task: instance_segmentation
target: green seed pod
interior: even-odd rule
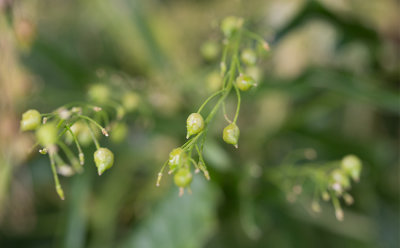
[[[108,87],[106,85],[102,84],[95,84],[90,87],[88,93],[89,99],[98,103],[103,103],[107,101],[110,96],[110,91]]]
[[[237,146],[240,133],[240,131],[238,127],[235,123],[232,123],[230,124],[224,128],[223,133],[223,139],[226,143],[234,145],[237,149],[238,145]]]
[[[181,166],[182,166],[187,159],[187,155],[186,154],[182,148],[175,148],[177,149],[173,149],[169,155],[169,159],[168,163],[170,167],[171,172],[172,171]]]
[[[191,113],[187,119],[187,134],[186,138],[188,138],[192,135],[196,134],[200,132],[204,129],[204,120],[202,116],[198,113]]]
[[[35,130],[36,129],[41,125],[41,119],[42,119],[40,114],[37,110],[31,109],[22,114],[22,118],[20,123],[20,127],[21,131]]]
[[[185,168],[182,168],[181,170],[180,168],[174,176],[174,181],[177,186],[181,188],[183,188],[187,187],[191,184],[193,177],[189,169]]]
[[[107,148],[99,148],[94,154],[94,159],[96,166],[98,170],[98,174],[101,175],[108,169],[112,167],[114,162],[114,156],[112,152]]]
[[[140,97],[137,93],[133,92],[129,92],[125,94],[124,95],[122,99],[122,104],[125,109],[129,112],[136,110],[138,108],[140,101]]]
[[[36,132],[36,137],[40,145],[44,146],[42,147],[47,147],[52,145],[56,143],[57,139],[57,131],[58,131],[56,126],[54,123],[50,122],[51,123],[47,123],[39,127]]]
[[[350,181],[348,177],[343,170],[339,169],[335,169],[337,170],[332,171],[330,176],[331,178],[331,184],[334,190],[340,193],[344,190],[348,189],[350,186]],[[335,185],[340,185],[340,187],[336,188],[337,186]]]
[[[245,64],[249,65],[253,65],[255,64],[257,60],[257,56],[255,52],[251,49],[244,49],[241,53],[241,59]]]
[[[110,136],[111,140],[115,143],[119,143],[124,140],[127,134],[128,130],[127,125],[124,123],[118,123],[112,128]]]
[[[256,85],[255,81],[251,76],[243,74],[241,74],[237,77],[236,82],[236,84],[241,91],[246,91],[250,89],[252,87]]]
[[[341,162],[341,167],[346,174],[350,176],[351,176],[354,181],[359,181],[361,171],[362,167],[362,164],[360,160],[357,156],[353,155],[348,155],[344,157]]]
[[[221,88],[222,84],[222,79],[220,73],[216,71],[215,71],[208,74],[206,81],[208,91],[213,92],[214,92]]]
[[[219,51],[219,44],[214,41],[206,41],[201,47],[201,53],[204,59],[208,61],[212,61],[216,59],[218,57]]]
[[[229,38],[230,37],[239,29],[242,27],[243,23],[243,19],[241,18],[236,17],[232,16],[229,16],[224,19],[221,24],[221,29],[225,36]]]

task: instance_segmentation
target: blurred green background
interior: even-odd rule
[[[40,0],[22,1],[0,0],[0,247],[163,247],[399,247],[399,71],[399,2],[394,0],[284,0],[201,1],[168,0],[58,1]],[[20,114],[31,107],[46,113],[71,101],[84,99],[88,86],[96,82],[104,70],[111,75],[107,82],[122,80],[136,90],[148,104],[146,110],[128,115],[129,133],[124,142],[116,144],[101,140],[116,153],[115,167],[99,178],[91,161],[86,164],[84,173],[61,179],[67,198],[63,202],[56,196],[48,159],[28,151],[33,142],[32,136],[19,133]],[[243,16],[249,28],[262,36],[270,43],[271,51],[258,66],[260,82],[256,90],[243,94],[243,104],[238,123],[241,129],[240,149],[236,150],[222,142],[220,133],[224,125],[222,114],[213,122],[206,145],[205,158],[210,169],[211,182],[195,175],[192,194],[180,198],[169,176],[165,176],[160,188],[155,188],[155,179],[170,150],[184,142],[186,116],[197,108],[213,90],[209,75],[219,68],[219,61],[204,61],[200,49],[203,43],[210,40],[221,42],[218,23],[227,15]],[[316,153],[318,162],[341,159],[345,154],[355,154],[362,159],[364,166],[360,182],[350,189],[356,204],[345,208],[345,221],[337,222],[331,204],[324,204],[320,216],[310,211],[312,193],[305,190],[296,202],[289,203],[279,185],[269,179],[269,172],[277,172],[285,157],[305,147]],[[228,101],[228,110],[232,112],[236,102],[234,97]],[[95,147],[88,147],[86,153],[91,154]]]

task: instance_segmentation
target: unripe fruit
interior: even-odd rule
[[[110,92],[109,88],[105,85],[101,84],[95,84],[90,87],[88,93],[89,98],[94,101],[99,103],[103,103],[107,101],[110,96]]]
[[[41,125],[41,116],[39,112],[37,110],[31,109],[22,114],[22,118],[20,123],[20,127],[21,131],[35,130],[36,129]]]
[[[238,127],[235,123],[232,123],[230,124],[224,128],[223,133],[223,139],[226,143],[234,145],[237,148],[238,141],[240,133],[240,131]]]
[[[47,147],[52,145],[56,143],[57,141],[57,128],[55,124],[51,122],[52,123],[47,123],[39,127],[36,132],[36,137],[40,145],[44,146],[42,147]]]
[[[252,87],[256,85],[255,81],[251,76],[243,74],[242,74],[238,76],[236,80],[236,84],[241,91],[246,91],[250,89]]]
[[[112,167],[114,162],[114,156],[112,152],[107,148],[99,148],[94,154],[94,158],[95,164],[98,170],[98,174],[101,175],[108,169]]]
[[[182,168],[181,170],[180,168],[174,176],[174,181],[177,186],[181,188],[183,188],[187,187],[191,184],[193,177],[189,169],[185,168]]]
[[[229,16],[224,19],[221,24],[221,29],[225,36],[229,38],[230,37],[239,29],[241,28],[243,23],[243,19],[241,18],[236,17],[232,16]]]
[[[255,52],[251,49],[244,49],[241,54],[241,59],[245,64],[249,65],[253,65],[255,64],[257,60],[257,56]]]
[[[170,170],[173,170],[182,165],[186,161],[187,157],[187,156],[183,149],[181,148],[175,148],[177,149],[173,149],[169,155],[169,159],[168,163],[170,167]]]
[[[140,98],[138,94],[134,92],[129,92],[125,94],[124,95],[122,99],[122,104],[123,106],[128,112],[136,110],[139,104],[140,100]]]
[[[128,130],[127,125],[123,123],[118,123],[112,128],[110,137],[113,142],[115,143],[119,143],[124,140],[127,134]]]
[[[344,157],[341,162],[341,167],[347,175],[351,176],[353,180],[358,181],[359,181],[359,179],[362,167],[362,164],[359,158],[354,155],[348,155]]]
[[[204,120],[202,116],[198,113],[191,113],[187,119],[187,134],[186,138],[188,138],[192,135],[196,134],[200,132],[204,129]]]
[[[202,45],[201,50],[202,55],[206,61],[212,61],[216,59],[219,53],[219,48],[218,43],[217,43],[214,41],[207,41]]]

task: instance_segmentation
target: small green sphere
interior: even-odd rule
[[[242,74],[238,76],[236,80],[236,84],[241,91],[246,91],[250,89],[252,87],[256,85],[255,81],[251,76],[243,74]]]
[[[223,133],[223,139],[226,143],[234,145],[236,147],[237,147],[240,131],[238,127],[235,123],[232,123],[230,124],[224,128]]]
[[[36,129],[41,125],[41,121],[42,119],[40,114],[37,110],[31,109],[22,114],[22,118],[20,123],[20,127],[21,131],[35,130]]]
[[[51,122],[49,123],[47,123],[39,127],[36,132],[36,137],[40,145],[44,146],[42,147],[47,147],[52,145],[56,143],[57,141],[57,135],[58,131],[56,126],[57,125]]]
[[[200,132],[204,129],[204,120],[202,116],[198,113],[191,113],[187,119],[187,138],[188,138],[192,135],[196,134]]]
[[[206,41],[201,47],[201,53],[204,59],[208,61],[212,61],[216,59],[218,57],[219,51],[219,46],[217,42],[213,41]]]
[[[347,175],[351,176],[353,180],[357,181],[359,180],[362,167],[362,163],[360,159],[357,156],[353,155],[348,155],[344,157],[341,162],[341,167]]]
[[[119,143],[123,141],[125,138],[128,132],[128,128],[126,124],[124,123],[117,123],[112,129],[110,135],[111,140],[115,143]]]
[[[169,158],[168,163],[170,167],[170,170],[173,170],[183,165],[187,158],[187,156],[183,149],[181,148],[174,148],[169,155]]]
[[[124,94],[122,98],[122,104],[125,109],[129,112],[136,110],[138,108],[140,101],[140,97],[137,93],[133,92],[129,92],[125,94]]]
[[[187,187],[191,184],[193,177],[189,169],[185,168],[182,168],[181,170],[180,168],[174,176],[174,181],[177,186],[181,188],[183,188]]]
[[[95,102],[99,103],[103,103],[107,101],[109,99],[110,95],[110,91],[108,87],[106,85],[102,84],[93,84],[89,89],[88,93],[89,99]]]
[[[112,167],[114,162],[114,156],[112,152],[107,148],[99,148],[94,154],[94,158],[95,164],[98,170],[98,174],[101,175],[108,169]]]
[[[221,24],[221,29],[225,36],[229,38],[239,29],[242,27],[243,23],[243,19],[241,18],[235,17],[233,16],[229,16],[224,19]]]
[[[255,64],[257,60],[257,56],[253,49],[244,49],[241,53],[241,60],[247,65],[253,65]]]

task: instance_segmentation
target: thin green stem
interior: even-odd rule
[[[64,199],[64,193],[62,189],[61,184],[60,184],[56,169],[56,167],[54,159],[54,155],[53,152],[55,151],[51,151],[48,153],[50,158],[51,168],[52,172],[55,183],[55,185],[56,191],[59,196],[63,201]]]
[[[96,138],[93,130],[92,127],[91,127],[89,122],[86,122],[87,125],[91,135],[93,142],[94,142],[97,149],[97,150],[101,148],[100,147],[98,140]]]
[[[100,129],[103,134],[107,137],[108,135],[107,131],[97,122],[91,118],[87,116],[82,115],[78,115],[78,117],[86,120],[91,122]]]
[[[71,129],[69,125],[67,123],[66,128],[73,138],[74,141],[79,153],[79,160],[81,165],[85,164],[84,163],[84,154],[77,138],[73,131]]]
[[[235,116],[233,122],[233,123],[237,123],[236,122],[238,118],[241,104],[241,97],[238,87],[234,84],[233,83],[234,87],[234,88],[236,92],[238,103],[237,101],[237,106]]]
[[[216,92],[215,93],[208,97],[205,101],[200,107],[197,112],[198,113],[202,112],[201,111],[211,99],[223,92],[225,90],[221,90]]]

